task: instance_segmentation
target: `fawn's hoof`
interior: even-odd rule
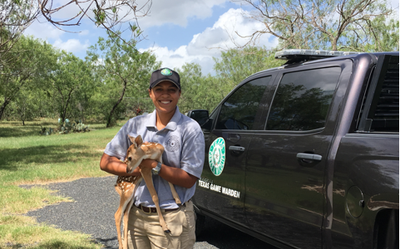
[[[175,199],[176,204],[181,205],[183,203],[179,200],[181,199],[177,199],[176,201]]]
[[[168,230],[164,230],[165,233],[167,234],[171,234],[171,232],[168,228]]]

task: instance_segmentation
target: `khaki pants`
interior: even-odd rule
[[[160,225],[157,213],[147,214],[137,207],[133,207],[130,213],[128,227],[128,248],[133,249],[157,249],[161,248],[170,249],[189,249],[193,248],[196,239],[195,234],[195,219],[193,205],[191,201],[188,201],[177,210],[169,212],[161,212],[167,225],[171,232],[170,234],[165,234]]]

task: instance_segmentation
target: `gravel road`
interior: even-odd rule
[[[33,211],[27,213],[28,216],[36,217],[38,222],[54,225],[60,229],[78,231],[86,234],[90,234],[94,240],[104,245],[104,248],[118,248],[117,232],[115,227],[114,214],[118,207],[119,201],[119,197],[114,189],[114,185],[116,180],[115,176],[95,178],[84,178],[69,182],[47,184],[48,189],[57,190],[57,195],[73,198],[74,202],[65,202],[53,205],[47,206],[41,209]],[[248,248],[268,248],[273,249],[274,247],[213,220],[208,220],[205,231],[197,240],[194,249],[222,249],[227,248],[231,249]],[[28,188],[31,186],[20,186]]]

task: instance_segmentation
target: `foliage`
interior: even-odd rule
[[[59,134],[67,134],[71,132],[88,132],[90,131],[89,126],[82,123],[82,120],[76,120],[72,122],[71,123],[69,119],[65,119],[63,122],[60,117],[58,121],[59,127]],[[50,129],[50,133],[51,135],[51,127]],[[50,134],[45,134],[45,135],[49,135]]]
[[[252,42],[256,42],[262,35],[267,34],[277,37],[279,39],[281,48],[323,49],[334,50],[348,48],[349,41],[353,49],[360,51],[368,44],[377,44],[381,38],[379,34],[384,31],[376,29],[376,20],[385,19],[389,19],[394,10],[387,4],[386,0],[353,0],[349,1],[335,0],[301,0],[297,1],[291,0],[284,1],[266,0],[242,0],[238,2],[244,2],[253,10],[247,17],[260,21],[265,28],[257,31],[250,36]],[[386,49],[383,47],[378,47],[378,49]],[[395,36],[400,34],[393,32]]]
[[[106,120],[106,127],[112,126],[125,109],[121,103],[127,95],[138,100],[139,106],[142,99],[149,99],[147,91],[149,79],[152,71],[160,65],[156,60],[155,56],[148,52],[139,52],[135,47],[135,41],[132,41],[128,44],[123,42],[116,36],[109,33],[108,39],[100,38],[97,44],[89,48],[87,60],[90,61],[97,77],[102,80],[99,86],[98,96],[102,99],[98,102]]]
[[[153,105],[147,91],[150,75],[153,70],[160,67],[160,63],[156,61],[155,56],[147,52],[142,53],[133,47],[134,41],[129,45],[124,43],[115,36],[110,35],[108,39],[100,38],[97,44],[88,50],[88,55],[84,61],[69,53],[57,50],[45,43],[29,38],[22,37],[15,47],[19,54],[24,54],[20,47],[33,45],[37,48],[38,58],[43,61],[26,81],[19,85],[21,77],[16,81],[10,81],[0,86],[0,97],[6,100],[8,95],[13,96],[12,100],[8,103],[3,115],[3,120],[20,120],[23,124],[27,121],[42,118],[60,118],[61,122],[58,128],[45,126],[46,130],[39,129],[43,135],[55,132],[67,133],[72,131],[72,127],[68,128],[64,123],[65,119],[74,120],[79,120],[86,124],[88,120],[104,122],[108,126],[112,126],[118,120],[153,111]],[[194,109],[206,109],[210,111],[242,80],[253,73],[280,64],[272,59],[272,51],[268,51],[262,48],[249,48],[242,49],[232,49],[222,53],[221,59],[215,59],[217,76],[204,76],[199,65],[194,63],[186,64],[180,69],[175,69],[181,74],[182,88],[182,93],[179,105],[182,112]],[[22,61],[12,67],[31,72],[32,68],[25,69],[23,65],[30,65],[36,60],[34,56],[30,62]],[[27,41],[32,42],[27,45],[18,43]],[[6,79],[4,73],[0,79]]]
[[[78,99],[74,99],[79,91],[84,97],[89,98],[91,94],[90,90],[94,84],[94,83],[89,65],[84,61],[75,56],[71,53],[67,53],[62,50],[60,54],[59,52],[57,67],[52,73],[52,77],[53,95],[55,100],[54,103],[57,108],[62,122],[65,120],[68,115],[68,111],[75,108],[69,108],[73,102],[75,100],[75,105],[80,107],[83,112],[83,106]]]
[[[23,99],[26,94],[25,91],[29,91],[35,88],[44,88],[50,73],[55,62],[54,51],[53,47],[45,42],[29,37],[21,37],[8,53],[4,55],[3,59],[9,62],[5,65],[2,65],[0,77],[0,96],[2,100],[0,103],[0,120],[8,105],[18,97]]]
[[[38,15],[39,13],[36,1],[30,0],[0,0],[0,64],[0,68],[1,68],[11,62],[6,56],[10,51],[18,40],[22,33]]]
[[[183,70],[175,69],[180,74],[181,80],[182,92],[179,104],[180,111],[183,113],[187,112],[188,110],[199,109],[206,109],[210,111],[214,109],[218,102],[223,98],[222,93],[218,90],[218,86],[215,77],[209,76],[203,76],[199,65],[194,63],[186,63],[182,68]]]
[[[246,47],[243,49],[231,49],[225,52],[222,52],[220,59],[215,59],[215,64],[214,68],[218,76],[218,78],[221,83],[217,84],[224,96],[228,93],[238,84],[247,77],[259,71],[278,66],[282,65],[282,61],[274,60],[274,51],[270,51],[263,48],[253,47]]]
[[[274,53],[263,48],[253,47],[246,47],[242,49],[231,49],[227,51],[223,51],[220,59],[215,59],[215,64],[214,69],[218,75],[214,76],[203,76],[199,65],[194,63],[188,63],[183,66],[182,70],[176,69],[181,76],[182,88],[182,93],[179,105],[181,111],[184,112],[195,109],[205,109],[211,112],[224,97],[238,84],[247,77],[259,71],[282,65],[281,61],[273,60]]]
[[[7,53],[23,32],[34,20],[40,16],[44,17],[49,23],[61,30],[73,31],[70,28],[74,27],[76,32],[76,27],[81,26],[83,18],[87,18],[97,25],[116,35],[120,36],[119,30],[124,23],[128,23],[132,35],[135,39],[140,40],[144,38],[138,22],[140,18],[145,16],[149,13],[151,6],[151,0],[141,1],[130,0],[104,1],[93,0],[60,2],[55,4],[53,0],[0,0],[0,66],[6,64],[5,60],[1,59]],[[63,12],[68,12],[68,15],[59,14]],[[1,34],[7,34],[6,36]]]
[[[14,101],[10,104],[10,108],[13,113],[17,116],[18,116],[23,125],[25,125],[25,120],[30,120],[34,118],[38,112],[38,105],[35,104],[36,100],[36,98],[33,91],[19,91],[17,94],[15,101]]]
[[[350,32],[345,32],[346,42],[341,49],[345,48],[349,50],[356,51],[374,52],[377,51],[399,51],[399,22],[398,18],[392,18],[388,19],[384,16],[380,16],[368,21],[370,27],[371,33],[369,34],[362,30],[358,30],[360,27],[352,27],[353,30]],[[352,35],[353,32],[358,32],[356,37]],[[372,40],[375,42],[368,42]]]
[[[87,57],[83,60],[70,53],[57,50],[47,43],[24,36],[14,45],[12,50],[6,55],[15,62],[3,67],[0,76],[0,118],[4,120],[20,120],[23,124],[29,121],[45,118],[60,118],[63,126],[55,127],[44,126],[45,130],[37,129],[43,134],[51,134],[56,129],[56,133],[65,133],[73,131],[74,127],[67,127],[64,123],[65,119],[82,121],[76,122],[75,131],[86,128],[86,123],[96,121],[105,123],[107,127],[114,125],[118,120],[152,111],[154,107],[147,91],[151,72],[161,66],[154,55],[148,52],[140,52],[135,47],[135,40],[127,44],[110,33],[108,39],[100,38],[97,44],[91,47],[87,53]],[[214,58],[215,62],[214,68],[216,75],[203,75],[200,65],[193,63],[187,63],[180,69],[175,69],[181,75],[182,93],[179,106],[182,113],[195,109],[206,109],[211,112],[233,88],[247,77],[259,71],[279,66],[284,62],[274,59],[274,50],[257,47],[246,47],[223,51],[220,58]],[[383,19],[375,18],[371,23],[379,32],[379,43],[364,45],[364,51],[372,51],[378,49],[394,49],[398,43],[398,37],[394,35],[398,30],[399,21],[387,22]],[[351,39],[351,33],[343,33],[346,38],[346,47],[361,47],[357,39]]]
[[[50,128],[42,127],[41,128],[39,134],[42,135],[47,135],[45,136],[49,135],[54,134],[57,130],[53,128],[49,127]]]

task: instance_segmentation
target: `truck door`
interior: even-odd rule
[[[324,196],[326,188],[324,180],[325,164],[334,128],[326,126],[328,113],[339,81],[344,67],[335,64],[315,69],[315,63],[313,69],[298,71],[294,68],[286,70],[280,77],[279,83],[270,106],[265,106],[269,110],[266,116],[265,130],[261,132],[251,141],[251,145],[247,148],[246,189],[245,207],[249,225],[252,229],[270,237],[298,248],[321,248],[321,233],[324,215]]]
[[[246,157],[247,150],[252,139],[255,135],[253,129],[260,129],[264,122],[260,122],[263,100],[263,95],[272,76],[250,80],[234,90],[220,105],[211,115],[214,122],[210,131],[204,131],[206,146],[206,157],[202,176],[198,183],[197,193],[194,197],[194,201],[197,206],[210,214],[229,222],[244,224],[246,222],[244,210]]]

